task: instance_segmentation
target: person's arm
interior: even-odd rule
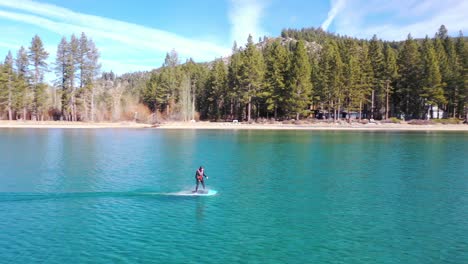
[[[204,176],[207,180],[208,178],[208,174],[207,176],[205,172],[204,175]]]

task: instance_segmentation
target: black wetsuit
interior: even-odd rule
[[[205,189],[204,178],[202,177],[206,177],[208,176],[204,173],[204,169],[203,171],[203,175],[199,175],[199,170],[197,170],[195,174],[196,186],[195,192],[197,192],[198,191],[199,183],[201,183],[203,187],[203,189]],[[198,178],[198,176],[201,176],[201,179]]]

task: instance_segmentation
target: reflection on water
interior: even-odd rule
[[[197,221],[202,221],[204,219],[205,209],[205,199],[201,198],[203,199],[197,199],[196,206],[196,217]]]

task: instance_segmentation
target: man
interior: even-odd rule
[[[203,178],[204,176],[207,180],[208,178],[204,171],[204,167],[202,166],[200,166],[196,171],[195,177],[196,181],[196,187],[195,191],[192,192],[196,193],[198,190],[199,184],[201,183],[203,187],[203,189],[205,189],[204,178]]]

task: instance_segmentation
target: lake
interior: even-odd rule
[[[468,132],[384,132],[185,130],[132,129],[0,129],[0,263],[408,263],[468,263]],[[184,197],[170,194],[193,189],[195,169],[204,164],[208,177],[207,188],[218,190],[218,195],[206,197]]]

